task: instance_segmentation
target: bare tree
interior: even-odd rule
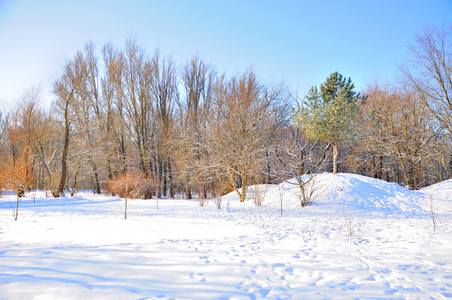
[[[154,100],[156,109],[155,124],[157,128],[154,141],[154,147],[156,155],[154,165],[155,169],[153,173],[157,174],[157,181],[160,182],[158,192],[158,197],[167,195],[168,186],[170,192],[170,196],[174,198],[173,177],[172,167],[173,161],[169,152],[169,145],[171,138],[171,131],[170,129],[173,124],[173,108],[175,100],[178,96],[177,91],[177,75],[174,62],[171,58],[161,59],[158,51],[156,51],[152,59],[152,75],[151,94]]]
[[[56,136],[60,134],[60,128],[52,113],[44,111],[40,106],[40,92],[39,88],[32,88],[25,93],[21,101],[18,105],[16,112],[17,117],[20,123],[21,129],[27,141],[28,146],[32,151],[33,159],[36,155],[43,166],[48,176],[48,184],[54,197],[58,197],[58,193],[54,178],[57,171],[54,164],[56,155],[60,149]]]
[[[411,54],[411,58],[408,63],[401,66],[402,72],[411,86],[418,91],[419,95],[433,115],[442,125],[445,130],[444,135],[447,131],[449,137],[452,136],[452,54],[451,50],[452,44],[452,25],[449,21],[442,26],[432,26],[425,28],[422,32],[418,34],[415,40],[409,47]],[[445,172],[440,172],[447,174],[446,178],[450,178],[452,171],[452,155],[449,147]]]
[[[136,40],[129,38],[126,42],[124,53],[124,62],[122,76],[122,86],[118,90],[121,94],[123,109],[125,113],[124,118],[126,126],[133,142],[138,152],[141,172],[148,178],[150,177],[150,155],[152,151],[151,147],[152,143],[151,139],[153,132],[154,125],[152,116],[155,110],[155,105],[152,101],[151,92],[153,65],[152,61],[147,57],[145,51],[137,44]]]
[[[397,163],[402,174],[405,184],[411,189],[417,189],[424,184],[422,177],[422,166],[427,159],[433,155],[436,147],[442,143],[441,135],[442,127],[434,120],[417,90],[413,90],[405,86],[396,87],[392,86],[380,86],[377,84],[368,89],[369,96],[368,101],[364,108],[367,114],[372,116],[372,119],[368,120],[367,133],[367,140],[370,141],[370,145],[384,152],[384,155],[394,158]]]
[[[71,139],[74,135],[72,128],[76,115],[73,110],[78,107],[75,99],[77,91],[81,97],[82,90],[83,74],[80,68],[83,63],[83,54],[78,51],[74,60],[69,62],[65,65],[63,74],[54,83],[54,92],[58,97],[55,103],[55,107],[57,112],[62,114],[62,121],[64,130],[63,143],[63,147],[61,157],[61,175],[58,190],[58,194],[63,194],[67,175],[67,164],[69,147]]]
[[[278,132],[277,142],[275,141],[272,151],[280,164],[281,168],[275,170],[275,175],[281,181],[288,179],[293,178],[300,190],[300,200],[301,206],[307,206],[313,203],[315,188],[313,187],[316,175],[320,172],[324,170],[325,163],[328,158],[328,154],[331,144],[323,142],[318,139],[313,141],[303,136],[299,128],[292,126],[290,121],[285,121]]]
[[[180,178],[186,182],[184,188],[188,198],[191,198],[191,189],[197,189],[206,198],[207,188],[207,184],[215,176],[207,166],[212,164],[209,161],[209,154],[205,145],[206,121],[208,120],[212,103],[212,96],[213,86],[216,79],[216,69],[211,65],[206,63],[196,55],[183,66],[181,77],[183,85],[181,96],[177,98],[178,110],[178,118],[175,118],[176,132],[173,140],[171,149],[176,155],[175,161],[180,171]]]
[[[17,220],[19,212],[19,200],[27,190],[30,190],[33,185],[35,177],[35,170],[34,172],[36,154],[35,149],[39,154],[39,147],[42,140],[48,141],[52,138],[51,131],[47,130],[45,122],[49,121],[49,125],[53,125],[50,120],[45,119],[45,114],[39,106],[39,88],[33,88],[26,91],[19,101],[7,117],[3,119],[2,128],[2,141],[6,147],[2,149],[2,155],[0,176],[3,186],[15,191],[17,195],[15,208],[11,205],[14,215],[14,219]]]
[[[126,161],[126,123],[124,117],[124,102],[122,90],[122,78],[124,70],[124,61],[122,53],[114,47],[112,43],[107,43],[102,49],[103,61],[105,69],[101,79],[102,92],[104,101],[104,106],[102,138],[103,151],[106,161],[107,176],[110,180],[118,173],[124,174],[127,172]]]
[[[452,48],[452,24],[449,22],[441,27],[436,27],[432,26],[427,28],[417,36],[415,42],[409,46],[412,56],[408,64],[401,66],[401,70],[406,76],[410,84],[418,91],[419,95],[434,115],[451,134],[452,132],[452,53],[450,49]]]
[[[101,93],[101,79],[99,73],[98,59],[95,53],[95,45],[91,42],[85,45],[83,62],[81,70],[83,74],[83,81],[81,86],[82,90],[80,93],[81,98],[78,107],[78,116],[76,120],[77,132],[83,132],[82,138],[88,163],[91,167],[94,180],[94,192],[100,194],[99,164],[101,163],[100,157],[102,157],[99,150],[102,140],[103,133],[105,132],[104,125],[104,102]]]
[[[253,172],[259,169],[264,152],[268,149],[268,142],[275,120],[274,116],[278,114],[279,106],[285,94],[283,88],[279,86],[275,88],[266,87],[258,81],[257,77],[253,71],[248,71],[238,77],[233,77],[227,81],[224,77],[216,83],[214,94],[214,100],[215,112],[210,119],[212,123],[209,125],[209,134],[206,138],[208,145],[209,151],[224,171],[229,183],[239,196],[241,202],[245,201],[248,187],[252,183]]]

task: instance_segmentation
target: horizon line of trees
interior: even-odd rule
[[[411,47],[412,60],[401,67],[401,78],[398,82],[373,83],[358,93],[350,79],[334,71],[318,88],[314,87],[301,99],[291,94],[285,85],[264,82],[251,68],[238,75],[227,76],[196,55],[179,68],[171,57],[161,55],[157,49],[151,56],[134,39],[129,38],[122,49],[110,43],[105,44],[98,55],[94,44],[90,42],[65,65],[53,86],[56,99],[48,110],[40,105],[39,89],[29,89],[14,108],[0,113],[0,189],[8,188],[19,192],[29,189],[48,189],[54,197],[80,189],[91,189],[96,193],[111,189],[122,177],[143,187],[138,197],[174,197],[177,193],[189,199],[195,196],[202,198],[214,197],[235,191],[243,202],[247,199],[248,187],[253,184],[276,183],[295,177],[303,194],[304,183],[301,176],[325,171],[350,172],[398,183],[414,189],[452,178],[452,66],[451,53],[452,25],[439,28],[430,28],[420,33]]]

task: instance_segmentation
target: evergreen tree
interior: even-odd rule
[[[353,137],[352,133],[354,128],[356,117],[359,112],[359,105],[366,99],[358,93],[354,91],[354,85],[349,77],[348,79],[337,72],[333,72],[319,88],[312,87],[299,109],[295,112],[295,119],[299,126],[304,132],[308,138],[320,139],[329,142],[333,148],[333,174],[337,174],[338,144],[348,141]]]

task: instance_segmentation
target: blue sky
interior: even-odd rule
[[[99,50],[108,40],[121,47],[132,33],[151,55],[157,46],[163,55],[171,55],[177,63],[182,64],[196,53],[205,60],[216,65],[219,71],[231,75],[243,71],[252,65],[259,76],[265,80],[277,82],[284,81],[289,85],[291,90],[304,94],[311,86],[321,84],[330,73],[337,71],[352,79],[360,91],[366,83],[375,79],[390,80],[397,76],[397,63],[402,63],[408,57],[407,44],[413,41],[415,35],[427,25],[442,25],[452,14],[452,0],[399,0],[287,1],[283,0],[239,1],[232,0],[190,1],[120,1],[86,0],[68,1],[46,0],[0,0],[0,102],[11,102],[21,96],[25,89],[40,84],[46,101],[50,102],[52,82],[67,61],[91,39]]]

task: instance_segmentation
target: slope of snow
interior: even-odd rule
[[[420,190],[428,200],[428,201],[432,200],[432,203],[434,211],[443,213],[452,212],[452,179],[438,183],[422,189]]]
[[[451,201],[452,181],[447,181],[416,192],[397,185],[366,177],[348,174],[320,174],[316,180],[317,197],[313,206],[302,208],[297,195],[298,190],[292,179],[279,185],[263,185],[250,187],[249,200],[241,203],[236,193],[223,196],[221,209],[217,209],[211,199],[205,207],[200,207],[196,200],[158,200],[158,210],[156,200],[129,200],[128,219],[124,221],[124,203],[121,199],[81,192],[74,197],[45,198],[43,193],[29,194],[21,200],[18,221],[14,221],[9,201],[14,201],[13,194],[0,197],[0,299],[261,299],[341,298],[438,299],[452,298],[452,218]],[[436,228],[434,232],[429,206],[430,195],[435,206]],[[262,205],[256,206],[252,198],[265,195]],[[281,216],[281,197],[284,211]]]
[[[428,204],[425,194],[410,190],[395,183],[391,183],[381,180],[353,174],[338,174],[334,176],[330,173],[318,174],[315,180],[316,192],[314,195],[316,196],[315,204],[316,210],[324,209],[330,212],[336,210],[341,211],[345,210],[350,211],[372,212],[379,211],[391,214],[421,213]],[[262,206],[269,206],[277,209],[280,205],[280,196],[279,192],[282,187],[283,191],[283,206],[292,209],[300,207],[300,199],[295,195],[299,194],[299,189],[296,184],[296,180],[293,179],[283,183],[279,186],[271,185],[262,185],[259,189],[260,191],[265,190],[266,199]],[[243,204],[238,204],[238,197],[234,192],[227,196],[228,201],[233,201],[239,210],[243,208]],[[253,198],[255,187],[250,187],[250,198]],[[249,201],[248,206],[253,207],[255,202]],[[444,187],[439,187],[440,191]]]

